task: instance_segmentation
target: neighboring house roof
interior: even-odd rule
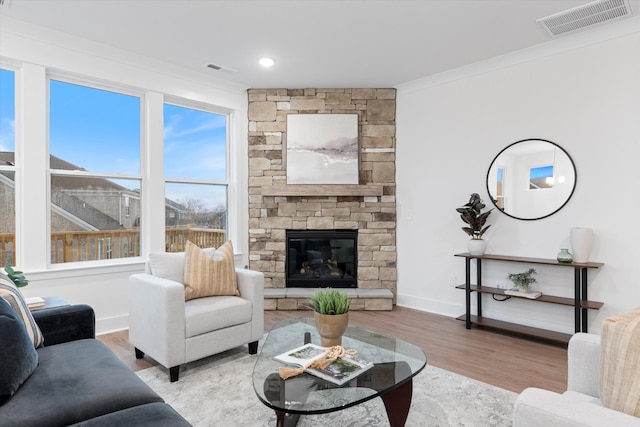
[[[139,199],[139,191],[129,189],[104,178],[76,176],[55,176],[55,184],[60,190],[53,192],[51,199],[56,210],[62,210],[61,214],[84,228],[88,228],[96,230],[111,230],[123,228],[118,221],[92,205],[82,198],[83,193],[90,189],[94,191],[102,191],[125,194]],[[50,168],[61,170],[75,170],[84,171],[85,169],[50,154]],[[0,165],[14,165],[15,159],[14,152],[0,151]],[[184,211],[184,206],[172,200],[165,199],[166,206],[173,210]],[[14,180],[13,174],[4,174],[8,179]]]

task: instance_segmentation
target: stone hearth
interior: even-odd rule
[[[248,91],[249,139],[249,267],[265,274],[265,305],[267,309],[304,309],[308,294],[298,296],[296,288],[285,288],[285,230],[310,230],[351,229],[358,230],[358,287],[352,297],[352,309],[389,310],[395,301],[397,279],[396,258],[395,137],[395,89],[253,89]],[[357,113],[359,132],[359,185],[353,186],[287,186],[285,157],[287,114]]]

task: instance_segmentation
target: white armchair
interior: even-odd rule
[[[178,381],[180,365],[247,344],[251,355],[257,352],[258,342],[264,334],[264,274],[256,271],[236,268],[237,284],[240,296],[216,296],[185,300],[185,290],[183,284],[178,281],[182,274],[185,253],[172,254],[166,253],[160,261],[162,272],[158,275],[147,262],[145,273],[131,275],[129,279],[129,340],[135,348],[136,358],[143,358],[145,353],[170,370],[170,382]]]
[[[568,350],[568,390],[562,394],[536,388],[527,388],[517,398],[514,406],[513,417],[513,427],[534,427],[545,426],[564,427],[591,426],[595,427],[610,426],[622,427],[620,426],[640,427],[640,419],[628,414],[604,407],[599,397],[598,387],[600,359],[600,336],[592,334],[577,333],[570,340]]]

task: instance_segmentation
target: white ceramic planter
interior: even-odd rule
[[[468,252],[472,255],[482,255],[485,253],[487,246],[487,241],[483,239],[471,239],[468,244]]]

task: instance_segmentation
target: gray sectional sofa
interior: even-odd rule
[[[34,312],[34,318],[45,338],[45,346],[36,349],[36,366],[24,381],[20,383],[15,391],[0,397],[0,424],[4,427],[16,427],[103,426],[168,426],[175,427],[191,425],[166,403],[102,343],[95,339],[95,322],[93,309],[86,305],[72,305]],[[11,318],[10,306],[0,300],[0,342],[5,346],[0,351],[0,363],[6,362],[5,367],[14,365],[14,371],[4,370],[5,385],[7,376],[20,369],[21,361],[30,359],[33,355],[22,355],[16,345],[16,336],[20,337],[19,322]],[[17,335],[9,337],[11,328]],[[33,352],[33,343],[27,351]]]

